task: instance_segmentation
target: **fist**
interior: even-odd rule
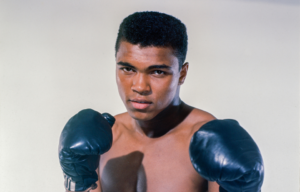
[[[111,128],[115,120],[111,115],[107,114],[102,115],[98,112],[91,109],[86,109],[81,111],[70,119],[65,126],[61,134],[59,144],[59,158],[61,167],[64,173],[66,189],[70,191],[84,191],[90,187],[94,188],[98,177],[96,170],[99,164],[100,155],[109,150],[112,144],[112,132]]]
[[[210,181],[216,181],[220,186],[220,192],[259,192],[263,183],[264,173],[264,169],[262,157],[258,147],[249,134],[241,127],[237,121],[228,119],[226,120],[214,120],[205,124],[196,132],[194,134],[191,140],[189,150],[191,161],[195,169],[201,176]]]

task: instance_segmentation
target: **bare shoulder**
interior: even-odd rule
[[[115,118],[115,122],[112,128],[113,135],[113,139],[115,142],[124,131],[128,131],[130,128],[130,124],[132,120],[132,119],[127,112],[125,112],[114,116]]]
[[[125,113],[121,113],[114,116],[116,120],[115,124],[116,123],[117,124],[121,124],[119,123],[124,124],[123,122],[125,122],[129,120],[130,118],[129,114],[127,113],[129,112],[123,112]]]
[[[191,113],[190,115],[194,118],[196,118],[200,121],[210,121],[216,119],[213,115],[208,112],[205,111],[197,108],[194,108]]]
[[[189,115],[189,122],[191,122],[192,128],[192,132],[194,132],[198,130],[201,126],[208,122],[217,119],[213,115],[205,111],[200,109],[194,108]]]

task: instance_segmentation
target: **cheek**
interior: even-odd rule
[[[157,97],[158,100],[157,104],[162,106],[167,105],[174,99],[178,86],[178,81],[175,76],[163,82],[158,83],[156,87],[156,92],[155,90]]]
[[[118,74],[118,72],[116,72],[116,80],[118,88],[118,91],[120,96],[123,101],[125,101],[126,97],[125,99],[126,95],[126,89],[127,91],[126,87],[130,86],[128,85],[129,81],[124,79],[123,77],[122,79],[122,75]]]

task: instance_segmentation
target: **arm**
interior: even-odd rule
[[[208,192],[219,192],[219,186],[217,182],[208,181]]]

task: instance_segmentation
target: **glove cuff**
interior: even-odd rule
[[[92,185],[88,187],[87,188],[83,182],[80,182],[72,180],[72,178],[67,176],[68,175],[64,174],[64,184],[65,188],[69,191],[79,192],[83,191],[81,192],[89,192],[87,191],[95,189],[97,188],[97,184],[96,183],[90,184]]]

